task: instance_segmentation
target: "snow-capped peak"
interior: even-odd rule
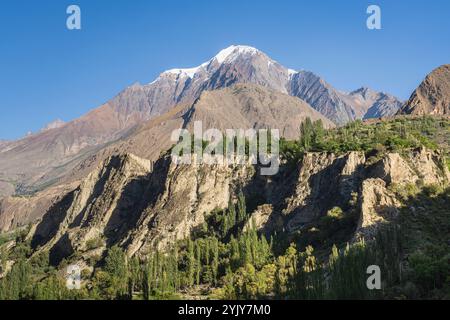
[[[244,54],[256,54],[262,52],[257,49],[253,47],[242,45],[233,45],[220,51],[218,54],[208,61],[196,67],[192,68],[176,68],[165,71],[160,75],[165,75],[169,74],[171,75],[175,75],[179,77],[188,77],[192,79],[199,71],[207,69],[210,64],[214,61],[220,64],[225,63],[230,63],[234,61],[239,55]],[[152,84],[158,81],[161,78],[159,77],[149,84]]]
[[[224,62],[227,61],[231,61],[235,59],[239,54],[256,54],[260,52],[259,50],[253,47],[241,45],[233,45],[220,51],[213,59],[215,59],[219,64]]]
[[[168,70],[162,73],[163,74],[172,74],[183,77],[188,77],[192,79],[199,70],[205,69],[209,65],[210,61],[208,61],[196,67],[190,68],[177,68]],[[158,80],[157,78],[154,82]]]
[[[293,75],[298,73],[298,71],[292,69],[288,69],[288,74],[289,76],[293,76]]]
[[[200,65],[199,67],[192,68],[178,69],[171,69],[164,72],[164,73],[168,74],[172,74],[184,76],[188,76],[189,78],[193,78],[195,74],[200,69]]]

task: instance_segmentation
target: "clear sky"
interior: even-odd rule
[[[405,100],[429,71],[442,64],[450,62],[450,1],[446,0],[372,0],[319,1],[207,0],[69,0],[1,0],[0,5],[0,139],[19,138],[29,131],[37,131],[47,123],[58,118],[68,122],[107,101],[124,88],[137,81],[144,83],[151,82],[160,72],[171,68],[196,66],[209,59],[222,49],[232,44],[241,44],[255,46],[288,68],[310,70],[320,75],[336,88],[348,91],[364,86],[391,93]],[[82,11],[82,31],[69,31],[66,27],[66,8],[71,4],[78,4]],[[370,3],[380,5],[382,12],[382,30],[367,30],[366,25],[366,9]]]

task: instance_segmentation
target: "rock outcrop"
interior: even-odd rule
[[[247,185],[255,174],[254,167],[246,165],[242,166],[202,165],[195,166],[170,164],[166,162],[165,167],[161,167],[159,174],[155,172],[154,183],[162,183],[159,187],[159,194],[155,201],[145,209],[138,223],[139,227],[131,231],[127,238],[123,241],[124,246],[128,244],[128,251],[131,255],[137,252],[147,253],[155,248],[165,248],[176,240],[188,237],[195,228],[201,226],[205,221],[205,217],[216,209],[223,209],[228,207],[229,200],[237,194],[239,186]],[[167,175],[166,180],[161,180],[161,174]]]
[[[263,204],[265,205],[258,206],[256,210],[252,212],[248,220],[244,226],[243,230],[244,232],[252,228],[254,228],[258,230],[266,229],[266,231],[270,231],[266,228],[270,222],[271,225],[271,229],[276,229],[277,226],[273,226],[274,222],[269,220],[271,218],[273,211],[273,206],[269,204]]]
[[[361,212],[356,232],[354,238],[372,238],[376,233],[378,225],[384,223],[391,221],[397,216],[400,203],[396,198],[395,194],[392,191],[388,190],[386,182],[379,178],[375,179],[372,178],[362,181],[360,200],[360,212]]]
[[[63,258],[75,252],[86,252],[92,245],[101,246],[105,245],[109,246],[117,243],[124,234],[135,226],[140,208],[146,200],[143,195],[147,187],[147,176],[151,171],[151,162],[128,154],[121,156],[113,156],[107,160],[95,170],[74,190],[66,194],[60,202],[54,204],[43,217],[34,230],[32,240],[33,249],[49,250],[53,263],[57,263]]]
[[[30,196],[7,196],[3,198],[0,197],[0,233],[7,232],[26,225],[34,223],[43,216],[53,204],[60,202],[66,193],[74,189],[79,184],[76,182],[57,186],[54,186]]]
[[[295,188],[292,194],[284,199],[282,214],[287,217],[286,228],[288,232],[292,232],[321,217],[330,209],[337,206],[343,208],[347,207],[352,197],[352,192],[358,191],[358,186],[362,177],[362,170],[365,160],[364,154],[359,152],[351,152],[345,155],[337,156],[333,154],[321,153],[309,153],[305,155],[299,167],[299,173],[294,182]]]
[[[130,254],[147,253],[156,248],[164,249],[175,240],[187,237],[194,228],[204,223],[205,215],[217,208],[226,208],[238,185],[245,185],[255,172],[252,166],[229,167],[200,165],[196,166],[174,164],[169,156],[161,157],[152,167],[150,161],[139,158],[131,154],[113,156],[106,160],[82,182],[78,188],[69,193],[46,213],[33,232],[32,239],[32,247],[39,250],[49,250],[52,262],[57,263],[76,251],[86,257],[101,253],[104,248],[117,244],[127,248]]]
[[[355,238],[359,237],[370,238],[374,235],[377,229],[377,225],[381,223],[387,223],[397,216],[400,203],[392,189],[392,187],[402,188],[408,185],[416,185],[420,186],[429,185],[435,185],[448,186],[450,182],[450,174],[448,168],[444,163],[444,155],[437,151],[431,151],[424,148],[419,148],[408,153],[402,156],[397,153],[389,153],[369,169],[369,178],[362,182],[360,194],[360,216],[357,228],[355,232]]]

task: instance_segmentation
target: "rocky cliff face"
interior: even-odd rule
[[[161,158],[153,164],[148,161],[129,154],[110,157],[105,161],[81,183],[79,187],[65,196],[60,202],[53,205],[32,231],[32,247],[41,250],[49,250],[52,261],[56,263],[75,252],[81,253],[87,256],[101,252],[106,247],[118,244],[127,248],[130,254],[147,252],[155,247],[164,248],[175,240],[187,237],[193,229],[204,222],[205,215],[217,208],[225,208],[236,187],[248,181],[254,172],[252,167],[219,167],[176,165],[172,163],[170,157]]]
[[[375,163],[367,159],[363,153],[353,152],[340,156],[336,156],[332,154],[312,153],[305,156],[299,168],[299,173],[293,184],[295,188],[292,195],[285,198],[280,213],[287,218],[285,225],[288,232],[300,229],[323,216],[331,209],[335,207],[341,208],[345,211],[356,210],[359,216],[359,221],[354,236],[371,237],[379,223],[389,221],[397,214],[397,208],[400,204],[391,188],[408,185],[430,185],[435,184],[443,186],[448,185],[450,181],[450,174],[444,162],[443,154],[427,150],[423,148],[409,152],[406,156],[395,153],[388,153]]]
[[[36,222],[54,203],[58,203],[65,194],[73,189],[78,183],[70,183],[62,185],[51,187],[32,196],[6,196],[0,199],[0,233],[7,232]]]
[[[144,210],[138,223],[139,227],[129,233],[122,243],[127,247],[129,254],[145,254],[156,248],[163,249],[177,240],[189,237],[194,228],[201,226],[205,221],[205,217],[216,209],[225,209],[228,205],[229,199],[235,197],[240,187],[248,185],[256,173],[252,166],[215,166],[201,165],[197,166],[168,164],[169,159],[165,158],[160,168],[152,174],[153,183],[159,184],[159,187],[151,191],[154,201]]]
[[[396,153],[389,153],[378,162],[370,167],[369,167],[367,179],[363,180],[360,186],[360,199],[359,204],[360,216],[355,236],[372,237],[378,224],[391,221],[398,213],[398,208],[400,204],[394,192],[392,191],[393,187],[399,188],[403,188],[409,185],[415,185],[419,186],[430,185],[436,185],[447,186],[450,181],[450,174],[448,168],[444,163],[444,158],[442,153],[438,152],[434,152],[421,148],[402,156]]]
[[[33,231],[32,247],[50,251],[53,262],[57,263],[63,258],[75,252],[83,252],[87,250],[90,242],[99,242],[105,245],[115,244],[123,234],[134,227],[138,217],[137,213],[145,200],[143,194],[147,186],[147,175],[151,169],[151,162],[128,154],[123,156],[113,156],[102,163],[97,169],[90,173],[76,189],[66,194],[61,200],[50,207],[40,222]]]
[[[334,207],[339,207],[345,209],[349,207],[353,192],[358,192],[359,185],[364,176],[363,168],[364,170],[365,157],[363,153],[352,152],[342,156],[337,156],[333,154],[319,153],[312,153],[306,154],[299,167],[298,175],[294,181],[294,188],[291,195],[287,196],[283,201],[283,208],[281,212],[286,219],[286,230],[290,232],[294,231],[321,217],[330,209]]]
[[[154,164],[130,154],[112,156],[106,160],[83,181],[79,187],[68,193],[51,207],[31,231],[32,243],[35,250],[49,250],[51,259],[55,264],[74,253],[83,259],[102,254],[106,248],[116,244],[125,248],[129,255],[145,255],[156,248],[164,249],[176,240],[188,237],[194,229],[202,225],[208,215],[216,209],[227,208],[230,199],[234,200],[241,189],[254,208],[251,221],[262,231],[270,233],[275,231],[290,234],[306,228],[325,215],[331,208],[340,207],[345,211],[352,210],[358,214],[357,225],[348,238],[371,237],[380,223],[388,222],[397,215],[399,202],[393,190],[395,186],[439,184],[448,186],[450,175],[447,166],[443,165],[442,154],[424,149],[417,149],[403,155],[392,153],[385,154],[375,162],[360,152],[352,152],[341,155],[326,153],[309,153],[293,168],[287,165],[282,167],[279,174],[272,177],[259,175],[257,168],[251,165],[236,166],[206,165],[175,165],[167,155],[159,158]]]
[[[450,65],[443,65],[434,70],[430,73],[413,93],[410,98],[399,111],[399,114],[426,115],[450,115]]]

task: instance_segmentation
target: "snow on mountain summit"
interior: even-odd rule
[[[131,110],[150,110],[143,118],[154,115],[158,115],[169,110],[172,106],[181,102],[191,102],[198,98],[200,93],[205,90],[214,90],[224,88],[239,83],[254,83],[301,99],[339,125],[358,119],[362,119],[367,116],[374,117],[381,115],[387,116],[396,111],[401,103],[394,97],[386,95],[364,87],[352,92],[344,92],[334,88],[323,79],[310,71],[289,69],[277,62],[263,52],[253,47],[244,45],[232,45],[220,51],[209,60],[194,68],[172,69],[164,72],[154,81],[148,84],[144,91],[138,94],[143,94],[137,109],[135,101],[127,103],[121,102],[116,104],[117,109],[123,109],[124,103]],[[164,98],[162,103],[160,97]]]
[[[215,61],[220,64],[225,63],[231,63],[237,58],[242,55],[248,54],[252,55],[262,52],[253,47],[242,45],[232,45],[220,51],[218,54],[208,61],[196,67],[190,68],[176,68],[164,71],[161,75],[168,74],[175,75],[181,77],[188,77],[192,79],[195,75],[197,73],[201,70],[207,69],[208,66]]]
[[[262,52],[257,49],[253,47],[241,45],[233,45],[220,51],[213,59],[217,59],[216,60],[219,64],[224,62],[226,61],[230,62],[232,61],[237,57],[242,54],[256,54]]]
[[[190,78],[193,78],[196,73],[198,72],[201,67],[201,66],[192,68],[176,69],[171,69],[164,72],[164,74],[172,74],[180,76],[186,76]]]

